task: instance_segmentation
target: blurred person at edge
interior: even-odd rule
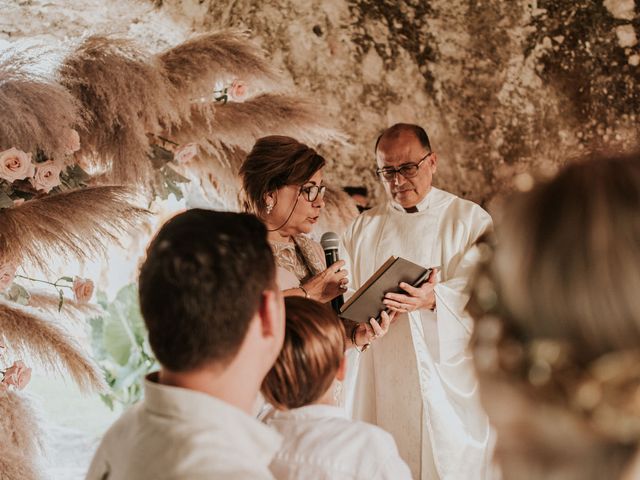
[[[506,480],[640,480],[640,174],[640,153],[619,156],[598,154],[569,165],[553,179],[539,184],[528,192],[517,194],[507,205],[494,248],[488,243],[482,247],[483,259],[473,282],[469,309],[476,321],[473,344],[474,357],[480,380],[480,397],[498,434],[495,457]]]
[[[281,442],[280,436],[251,416],[262,381],[280,352],[284,336],[284,312],[283,297],[275,282],[275,264],[264,225],[252,215],[194,209],[175,216],[162,227],[149,246],[139,277],[140,304],[152,349],[161,366],[160,371],[146,376],[144,399],[126,412],[106,433],[94,457],[87,476],[87,480],[226,479],[273,479],[268,467]]]
[[[312,148],[288,136],[267,136],[257,140],[240,169],[247,209],[256,214],[268,226],[268,238],[273,250],[277,267],[277,281],[285,296],[300,296],[326,303],[347,291],[348,273],[344,268],[345,262],[341,260],[327,268],[322,247],[308,236],[318,219],[324,204],[323,168],[326,160]],[[363,346],[385,335],[392,318],[385,313],[379,323],[374,319],[367,323],[356,324],[345,320],[347,346]]]
[[[346,370],[344,330],[341,320],[328,306],[300,297],[287,297],[285,301],[286,312],[285,337],[283,348],[271,371],[266,376],[261,389],[264,396],[275,408],[264,421],[283,436],[282,447],[272,461],[271,469],[277,480],[331,480],[340,479],[363,480],[411,480],[411,475],[408,467],[399,455],[395,442],[390,434],[373,425],[348,419],[345,410],[341,407],[342,383]]]
[[[398,316],[387,334],[372,348],[357,357],[351,370],[357,372],[355,380],[347,381],[347,407],[353,407],[353,417],[379,426],[393,435],[401,455],[410,467],[414,478],[424,480],[481,480],[492,478],[492,467],[487,460],[492,442],[488,420],[479,403],[477,382],[467,348],[472,330],[472,320],[464,310],[468,297],[466,290],[468,279],[477,258],[476,240],[492,228],[491,216],[478,205],[432,186],[438,160],[424,129],[417,125],[397,124],[383,131],[375,145],[377,173],[387,192],[387,202],[362,213],[346,231],[343,240],[354,287],[359,288],[391,255],[402,257],[426,267],[441,267],[419,289],[401,282],[402,293],[387,293],[382,303]]]

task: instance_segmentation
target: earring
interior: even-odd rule
[[[341,406],[342,404],[343,385],[341,381],[336,381],[336,382],[333,393],[333,399],[336,406]]]
[[[266,205],[266,214],[269,215],[273,209],[273,204],[270,203]]]

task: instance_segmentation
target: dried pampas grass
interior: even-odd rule
[[[3,480],[37,480],[43,477],[36,469],[36,462],[34,458],[28,457],[14,448],[11,448],[5,445],[5,440],[0,437],[0,470]]]
[[[108,243],[117,243],[121,235],[140,226],[148,212],[131,204],[131,191],[124,187],[102,186],[64,192],[28,201],[19,206],[0,210],[0,262],[31,263],[47,273],[51,258],[60,257],[70,260],[80,260],[104,255]]]
[[[60,158],[65,155],[67,148],[66,144],[70,129],[80,127],[83,123],[82,110],[74,97],[63,87],[33,72],[27,72],[26,65],[39,53],[35,50],[26,50],[22,52],[10,51],[0,55],[0,111],[4,120],[0,123],[0,152],[13,147],[35,155],[39,148],[49,157]]]
[[[201,144],[207,142],[209,146],[203,145],[204,149],[216,150],[223,144],[246,151],[250,150],[257,139],[267,135],[286,135],[311,145],[329,141],[345,142],[345,136],[332,126],[332,122],[319,106],[305,99],[282,94],[266,93],[241,103],[231,102],[221,105],[194,106],[190,124],[176,130],[174,137],[181,139],[202,139]]]
[[[264,58],[260,49],[249,40],[247,34],[238,30],[228,29],[195,37],[161,53],[157,57],[163,65],[167,76],[176,89],[179,96],[174,100],[187,106],[193,100],[204,96],[208,97],[212,95],[216,82],[230,82],[236,78],[245,82],[249,89],[276,89],[281,80],[278,74]]]
[[[60,296],[40,291],[36,291],[29,289],[29,306],[40,310],[49,315],[79,322],[84,322],[90,317],[99,315],[103,312],[100,307],[94,304],[88,303],[79,303],[72,299],[65,297],[61,311],[58,310],[60,300]]]
[[[14,390],[8,390],[0,395],[0,444],[4,447],[8,449],[20,452],[27,458],[34,458],[42,446],[40,443],[41,436],[36,414],[29,402],[22,393]],[[5,475],[5,471],[0,463],[0,471]],[[13,478],[3,476],[1,478]]]
[[[175,101],[176,91],[164,75],[162,66],[156,59],[129,40],[103,36],[90,36],[84,42],[64,59],[59,71],[60,80],[92,115],[82,136],[83,145],[80,153],[94,158],[107,172],[107,178],[111,183],[147,185],[152,177],[152,165],[147,155],[149,151],[148,133],[160,134],[163,129],[162,125],[171,125],[179,122],[180,115]]]
[[[55,324],[33,309],[8,302],[0,299],[0,338],[4,339],[5,346],[17,356],[23,356],[27,354],[41,362],[43,367],[60,373],[67,371],[80,389],[86,391],[93,390],[104,391],[106,387],[101,372],[76,344],[73,339],[64,332]]]

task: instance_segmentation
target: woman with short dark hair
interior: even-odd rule
[[[246,206],[264,222],[268,230],[268,238],[274,252],[277,268],[277,281],[285,296],[300,296],[326,303],[347,291],[347,272],[344,268],[344,261],[339,261],[327,268],[321,246],[307,236],[317,222],[324,204],[323,168],[326,160],[312,148],[290,137],[274,135],[258,139],[240,169]],[[348,336],[356,346],[363,346],[384,335],[389,327],[390,317],[384,312],[380,324],[373,318],[369,324],[350,325]]]

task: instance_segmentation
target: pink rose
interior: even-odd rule
[[[13,263],[8,263],[0,265],[0,291],[5,291],[12,283],[18,266]]]
[[[198,148],[197,144],[193,143],[189,143],[182,146],[177,149],[174,154],[174,159],[176,163],[181,164],[185,164],[192,160],[196,156],[198,152]]]
[[[52,188],[53,188],[61,184],[60,179],[61,167],[51,160],[38,164],[37,163],[35,174],[31,181],[33,187],[46,193],[50,192]]]
[[[238,80],[234,80],[231,86],[228,90],[228,95],[230,99],[237,102],[241,102],[245,100],[248,94],[248,89],[245,83]]]
[[[72,287],[74,295],[76,301],[80,303],[87,303],[91,298],[93,294],[94,288],[94,284],[91,279],[87,279],[80,277],[75,277],[73,283]]]
[[[7,180],[9,183],[31,177],[34,175],[34,167],[31,161],[31,155],[15,148],[12,148],[1,153],[0,154],[0,178]]]
[[[80,138],[78,132],[74,129],[69,129],[66,136],[65,141],[65,154],[69,155],[79,150],[81,146],[80,142]]]
[[[5,370],[2,382],[6,385],[12,385],[19,390],[23,390],[29,382],[31,378],[32,369],[28,367],[21,361],[16,361],[13,365]]]

